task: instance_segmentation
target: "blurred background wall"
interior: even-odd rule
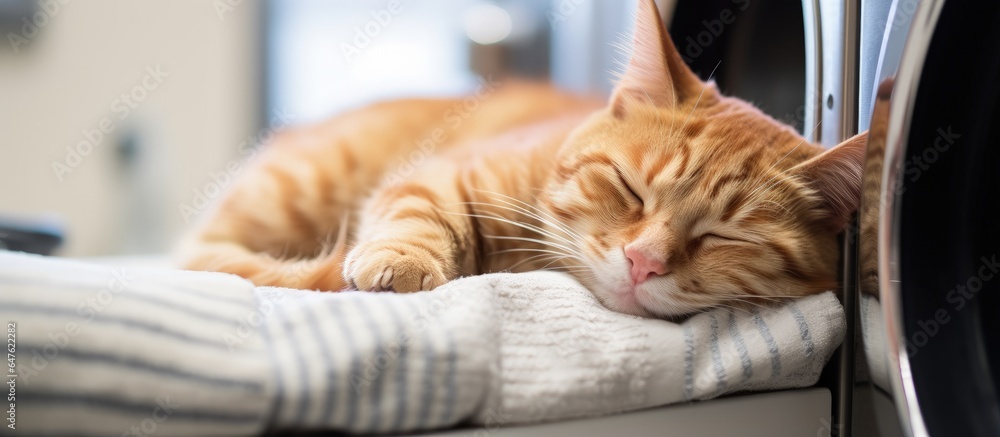
[[[220,17],[211,2],[103,0],[23,2],[19,0],[0,0],[6,11],[34,3],[27,22],[20,17],[7,20],[0,49],[0,214],[32,220],[51,216],[65,223],[67,239],[61,255],[94,255],[164,251],[185,224],[176,205],[190,200],[192,188],[235,155],[236,146],[260,124],[262,99],[260,34],[261,4],[247,0]]]
[[[262,146],[275,130],[320,121],[345,110],[378,100],[407,96],[459,95],[475,90],[481,78],[518,76],[550,81],[573,91],[607,95],[626,55],[635,1],[613,0],[375,0],[365,1],[277,0],[136,1],[126,0],[0,0],[0,197],[0,218],[62,222],[67,239],[58,255],[89,256],[166,252],[184,230],[193,225],[243,166],[248,150]],[[762,18],[778,18],[802,27],[799,2],[755,0],[657,0],[679,48],[702,78],[713,77],[724,91],[751,99],[772,115],[802,127],[795,113],[803,101],[801,30],[791,27],[765,44],[758,33],[781,30]]]

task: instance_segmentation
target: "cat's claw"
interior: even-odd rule
[[[357,285],[360,290],[369,291],[391,291],[403,293],[425,290],[430,290],[447,282],[439,260],[421,248],[398,242],[370,242],[360,244],[350,252],[344,265],[344,278],[349,283]]]
[[[391,288],[393,273],[392,267],[387,267],[380,276],[380,280],[376,280],[374,286],[380,288],[384,290],[390,290]]]

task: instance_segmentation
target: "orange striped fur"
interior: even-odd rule
[[[632,58],[608,105],[539,85],[508,83],[466,100],[407,100],[379,104],[344,115],[325,124],[282,134],[236,184],[198,230],[186,240],[181,253],[187,268],[237,273],[259,284],[334,291],[347,287],[404,292],[432,289],[456,277],[499,271],[528,271],[549,268],[570,272],[612,310],[643,316],[676,316],[720,305],[743,307],[835,288],[838,254],[836,237],[857,207],[864,140],[862,135],[826,152],[747,103],[720,95],[714,84],[702,82],[684,65],[667,35],[652,0],[642,0],[638,13]],[[640,283],[631,278],[627,245],[661,259],[668,270]]]

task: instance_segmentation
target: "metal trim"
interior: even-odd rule
[[[910,123],[912,117],[919,82],[927,52],[944,0],[927,0],[920,4],[914,16],[901,58],[890,104],[886,140],[885,161],[882,178],[884,205],[880,212],[878,227],[879,284],[889,360],[895,371],[889,373],[893,394],[903,430],[908,436],[928,436],[927,430],[922,417],[912,378],[902,322],[899,258],[900,195],[890,187],[897,187],[901,180]]]

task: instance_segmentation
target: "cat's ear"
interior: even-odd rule
[[[836,231],[842,230],[849,222],[853,214],[859,207],[861,196],[863,171],[868,132],[866,131],[851,138],[815,157],[796,166],[790,173],[800,175],[822,198],[825,208],[829,214],[826,224]]]
[[[686,99],[700,94],[705,86],[684,62],[670,38],[662,21],[654,0],[639,0],[633,34],[633,46],[631,56],[624,73],[618,82],[611,99],[612,109],[617,117],[627,110],[627,106],[636,102],[645,102],[660,106],[670,107]]]

